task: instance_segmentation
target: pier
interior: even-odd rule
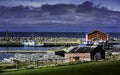
[[[0,50],[0,54],[7,53],[45,53],[49,50]]]

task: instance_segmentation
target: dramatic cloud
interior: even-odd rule
[[[42,5],[43,4],[76,4],[74,5],[79,4],[80,4],[88,0],[0,0],[0,5],[9,6],[15,6],[19,5],[28,6],[33,6],[38,7]],[[105,6],[109,8],[110,9],[115,10],[119,10],[120,12],[120,5],[119,7],[120,1],[120,0],[89,0],[87,1],[92,1],[96,4],[102,4],[100,5]]]
[[[0,6],[0,26],[3,27],[4,25],[7,26],[35,26],[33,27],[42,26],[53,26],[57,28],[61,26],[61,27],[65,28],[63,27],[71,26],[71,30],[73,26],[74,27],[76,28],[81,27],[86,27],[86,29],[90,27],[96,28],[100,28],[105,27],[103,28],[110,27],[119,27],[120,21],[120,12],[118,11],[113,11],[101,6],[96,4],[96,6],[93,2],[87,1],[83,3],[78,5],[70,4],[55,4],[53,5],[49,4],[45,4],[40,7],[24,6],[21,5],[12,7],[2,6]]]

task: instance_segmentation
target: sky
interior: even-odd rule
[[[52,4],[57,4],[61,3],[70,4],[81,4],[83,2],[88,1],[92,1],[97,4],[102,4],[100,5],[105,6],[109,8],[110,9],[118,11],[119,10],[120,12],[120,0],[0,0],[0,5],[12,6],[21,5],[26,5],[24,6],[29,5],[37,7],[41,6],[43,4],[47,4],[45,3]]]
[[[15,9],[10,9],[10,11],[8,7],[7,11],[8,9],[9,11],[6,12],[6,9],[0,9],[0,16],[3,16],[1,17],[0,18],[0,31],[6,31],[4,30],[13,31],[28,31],[53,32],[86,32],[95,30],[99,30],[107,32],[120,32],[119,28],[120,28],[119,23],[120,25],[120,0],[0,0],[0,6],[13,7],[20,5],[27,6],[40,7],[45,4],[49,4],[53,5],[58,4],[72,4],[76,5],[76,6],[85,2],[86,1],[91,1],[96,5],[100,5],[98,9],[99,9],[101,10],[96,10],[94,9],[95,7],[92,8],[93,12],[92,10],[90,13],[86,12],[87,10],[86,8],[83,9],[86,9],[78,12],[80,13],[76,13],[77,7],[73,8],[72,7],[70,11],[68,8],[62,9],[64,10],[59,10],[51,8],[49,10],[45,11],[42,10],[38,11],[30,12],[32,11],[24,11]],[[101,7],[105,7],[109,9],[110,10],[107,10],[101,9]],[[57,16],[56,14],[57,12]],[[89,11],[89,8],[88,10]],[[59,12],[61,13],[58,13]],[[66,13],[63,13],[64,12]]]

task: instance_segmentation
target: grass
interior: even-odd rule
[[[50,67],[35,69],[26,70],[16,71],[6,72],[0,73],[0,75],[115,75],[120,74],[120,62],[118,61],[114,61],[116,62],[93,62],[81,64],[72,65],[66,66]]]

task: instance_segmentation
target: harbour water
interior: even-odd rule
[[[0,50],[48,50],[50,48],[48,47],[0,47]]]
[[[9,51],[7,50],[48,50],[52,48],[49,47],[0,47],[1,52],[2,51],[5,50]],[[13,55],[15,54],[7,53],[3,53],[5,54],[0,53],[0,60],[1,62],[3,58],[7,58],[15,56]]]
[[[0,32],[0,37],[5,37],[7,33],[7,37],[32,37],[34,33],[34,37],[68,37],[81,38],[85,38],[86,33],[89,33],[87,32]],[[120,38],[120,32],[105,32],[111,37]]]

